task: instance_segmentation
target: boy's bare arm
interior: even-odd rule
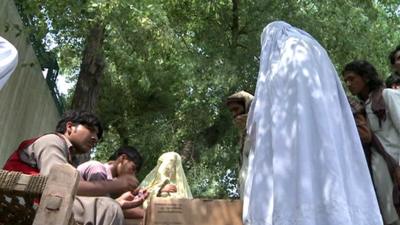
[[[85,196],[101,196],[108,195],[111,193],[120,194],[129,191],[134,190],[138,187],[139,183],[137,178],[131,175],[125,175],[112,180],[96,181],[88,181],[80,180],[78,188],[78,195]]]

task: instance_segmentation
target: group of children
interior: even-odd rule
[[[123,224],[125,219],[136,219],[140,222],[144,215],[144,209],[148,206],[150,197],[193,198],[184,173],[180,155],[175,152],[169,152],[162,154],[158,160],[157,165],[144,179],[140,184],[136,176],[143,164],[143,158],[135,148],[130,146],[124,146],[120,148],[112,155],[107,163],[103,163],[96,161],[89,161],[81,164],[78,155],[88,153],[102,137],[103,129],[100,121],[94,114],[83,111],[67,111],[56,126],[55,132],[26,140],[21,143],[16,151],[14,151],[4,165],[4,170],[16,171],[32,175],[48,175],[54,165],[67,163],[76,167],[80,174],[80,179],[76,196],[73,207],[74,219],[80,224],[91,224],[95,225],[104,224]],[[17,51],[14,46],[0,36],[0,90],[4,85],[14,70],[18,62]]]
[[[148,200],[152,197],[166,197],[193,198],[186,180],[179,154],[172,152],[164,153],[159,159],[156,166],[145,178],[140,184],[136,176],[143,164],[143,158],[135,148],[130,146],[124,146],[120,148],[112,155],[107,163],[103,163],[96,161],[89,161],[79,165],[78,155],[88,153],[97,143],[102,136],[103,130],[100,120],[93,114],[85,111],[67,111],[56,126],[55,132],[26,140],[21,143],[16,151],[14,151],[4,165],[4,170],[16,171],[32,175],[48,175],[54,165],[69,163],[76,167],[80,174],[80,179],[76,196],[73,207],[74,220],[80,224],[87,224],[98,225],[102,224],[119,225],[124,224],[125,219],[135,219],[140,222],[144,215],[144,210],[148,204]],[[17,51],[14,46],[0,36],[0,90],[4,85],[14,70],[18,62]]]
[[[22,142],[18,149],[12,154],[5,164],[4,170],[18,171],[28,174],[35,174],[48,175],[54,165],[68,163],[77,167],[81,177],[73,207],[74,219],[81,224],[123,224],[125,219],[142,219],[144,215],[143,203],[152,197],[170,197],[191,198],[192,196],[184,174],[179,154],[172,152],[168,152],[161,155],[156,166],[144,179],[140,184],[136,177],[142,166],[143,162],[142,157],[134,147],[127,146],[119,148],[106,164],[95,161],[89,161],[78,165],[74,158],[77,154],[89,152],[97,143],[102,136],[103,129],[99,120],[94,114],[83,111],[67,111],[57,125],[55,132],[31,139]]]

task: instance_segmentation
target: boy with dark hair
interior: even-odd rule
[[[78,170],[80,174],[82,179],[86,181],[97,182],[113,182],[125,176],[135,176],[140,170],[143,163],[142,157],[135,147],[129,146],[122,146],[110,157],[110,161],[106,163],[102,163],[94,160],[86,162],[78,166]],[[142,219],[144,215],[144,210],[135,207],[141,205],[142,202],[138,202],[138,204],[132,207],[123,209],[124,216],[128,219]],[[140,190],[136,190],[136,191],[143,201],[148,195],[146,191]],[[121,192],[110,192],[106,194],[110,195],[121,194]]]
[[[143,161],[142,157],[136,148],[129,146],[125,146],[118,149],[110,158],[109,162],[103,163],[93,160],[86,162],[78,166],[77,168],[83,180],[88,181],[95,181],[114,180],[127,175],[131,176],[135,176],[140,170]],[[106,194],[122,194],[119,192],[111,191]]]
[[[57,125],[56,133],[49,134],[23,141],[19,147],[11,156],[5,164],[4,169],[12,171],[19,171],[28,174],[35,174],[48,175],[51,168],[55,165],[68,163],[73,165],[73,155],[81,153],[87,153],[95,146],[102,135],[103,130],[100,122],[96,116],[88,112],[82,111],[67,111]],[[121,209],[132,207],[142,202],[143,200],[132,195],[125,194],[114,200],[108,197],[92,197],[95,196],[103,196],[110,192],[121,192],[129,190],[134,190],[138,185],[138,180],[133,176],[124,176],[114,182],[104,181],[91,182],[80,180],[78,187],[77,196],[75,199],[73,209],[75,219],[78,223],[95,225],[106,224],[118,225],[123,224],[123,214]]]
[[[143,164],[143,159],[142,157],[136,148],[131,146],[122,146],[124,147],[120,147],[109,159],[109,161],[114,161],[122,155],[124,154],[130,161],[134,162],[136,168],[135,169],[137,174],[139,172]]]
[[[95,130],[97,135],[98,139],[102,139],[103,130],[102,126],[100,122],[97,117],[90,113],[85,111],[67,111],[64,115],[63,117],[58,123],[56,127],[56,132],[59,133],[65,133],[66,129],[67,129],[66,125],[69,121],[76,125],[80,124],[85,126],[90,129]]]
[[[389,88],[396,89],[400,89],[400,75],[396,73],[393,73],[393,74],[386,78],[385,83],[386,87]]]

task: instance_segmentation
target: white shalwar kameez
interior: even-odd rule
[[[369,125],[373,133],[378,137],[384,148],[399,164],[400,160],[400,89],[383,89],[382,94],[386,108],[386,120],[381,121],[381,125],[379,125],[379,120],[372,110],[372,106],[369,98],[366,102],[365,105]]]
[[[335,69],[323,47],[307,33],[284,22],[272,22],[264,30],[261,37],[262,48],[260,62],[260,67],[254,99],[249,114],[247,129],[250,139],[249,172],[246,180],[243,213],[244,225],[379,225],[383,224],[367,165],[350,107]]]
[[[400,90],[396,89],[384,89],[382,92],[383,99],[386,107],[386,119],[381,121],[379,125],[379,120],[372,109],[371,97],[366,101],[365,106],[369,125],[371,130],[378,138],[386,152],[390,154],[395,159],[398,164],[400,164]],[[388,224],[400,224],[398,215],[393,203],[393,196],[392,192],[394,184],[390,178],[390,174],[388,174],[386,163],[379,153],[372,151],[371,161],[373,178],[378,198],[380,202],[381,210],[384,221]]]
[[[16,67],[18,62],[18,54],[16,48],[9,42],[5,39],[1,37],[0,38],[0,90],[1,90],[9,78]]]

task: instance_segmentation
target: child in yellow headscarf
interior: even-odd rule
[[[155,197],[178,198],[184,198],[189,199],[193,198],[188,184],[186,178],[182,165],[181,158],[179,154],[175,152],[168,152],[161,155],[158,160],[157,165],[144,179],[141,183],[139,187],[146,189],[149,193],[150,197],[148,199]],[[143,205],[146,208],[148,204],[148,200],[147,199]]]

